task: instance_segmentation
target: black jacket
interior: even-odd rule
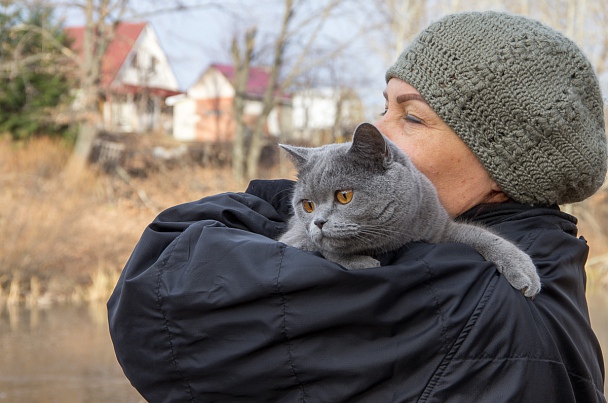
[[[576,237],[576,220],[554,208],[533,208],[515,204],[482,206],[468,212],[464,218],[485,223],[522,247],[536,262],[544,288],[532,302],[514,289],[473,248],[460,244],[413,243],[379,257],[383,267],[348,271],[314,253],[298,250],[272,240],[285,228],[291,183],[256,181],[246,193],[219,195],[167,209],[147,228],[129,260],[108,303],[110,330],[119,362],[131,383],[150,402],[416,402],[606,402],[603,392],[604,373],[601,350],[590,325],[586,301],[584,265],[588,250],[585,240]]]

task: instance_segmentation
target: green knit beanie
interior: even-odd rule
[[[528,18],[497,12],[452,14],[430,25],[412,42],[386,74],[386,81],[395,76],[416,88],[435,111],[473,151],[491,176],[508,196],[520,203],[541,205],[562,204],[580,201],[592,195],[604,182],[607,166],[606,141],[602,96],[597,78],[589,61],[574,43],[549,27]]]

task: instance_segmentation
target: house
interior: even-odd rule
[[[171,111],[165,105],[166,98],[180,93],[177,79],[173,71],[153,29],[148,23],[141,23],[121,23],[116,27],[113,39],[108,46],[102,61],[100,106],[103,116],[104,130],[119,132],[142,132],[164,130],[169,130],[172,123]],[[84,38],[84,27],[67,27],[66,32],[72,39],[72,49],[76,52],[82,54]]]
[[[221,64],[211,64],[188,90],[186,94],[178,95],[167,99],[167,104],[173,107],[174,116],[173,133],[175,138],[184,141],[196,141],[208,143],[229,143],[233,141],[236,127],[233,110],[233,103],[235,95],[235,89],[233,85],[235,70],[233,66]],[[262,112],[263,106],[262,98],[269,82],[270,75],[266,69],[257,67],[250,68],[245,96],[244,120],[248,127],[252,127]],[[265,131],[267,135],[277,137],[281,134],[292,131],[292,122],[291,100],[289,96],[281,93],[281,101],[271,112],[267,120]]]
[[[297,91],[293,96],[292,102],[293,112],[293,132],[291,138],[286,141],[317,146],[324,144],[335,142],[349,141],[356,126],[365,120],[364,106],[362,100],[352,89],[344,88],[323,87],[321,88],[313,88]]]

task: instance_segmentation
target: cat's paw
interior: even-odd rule
[[[511,256],[506,262],[495,262],[499,270],[514,288],[518,289],[527,297],[532,299],[541,291],[541,282],[536,268],[533,262],[529,256],[522,252],[517,258]]]
[[[369,256],[361,256],[354,260],[342,265],[350,270],[357,269],[371,268],[376,267],[380,267],[380,262],[377,260]]]
[[[370,256],[362,255],[336,255],[329,253],[323,252],[324,257],[329,260],[337,263],[350,270],[367,268],[380,267],[380,262]]]

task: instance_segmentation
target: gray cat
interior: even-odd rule
[[[294,215],[288,223],[288,229],[278,240],[286,244],[305,250],[320,252],[325,258],[349,269],[358,269],[380,266],[379,261],[370,256],[395,249],[411,241],[446,242],[460,242],[474,247],[485,259],[492,261],[513,287],[523,292],[525,296],[532,297],[540,291],[540,280],[531,258],[511,243],[481,226],[453,221],[440,203],[434,186],[413,164],[401,150],[369,123],[363,123],[355,130],[352,143],[331,144],[316,148],[309,148],[279,145],[290,154],[298,172],[298,179],[293,196]]]

